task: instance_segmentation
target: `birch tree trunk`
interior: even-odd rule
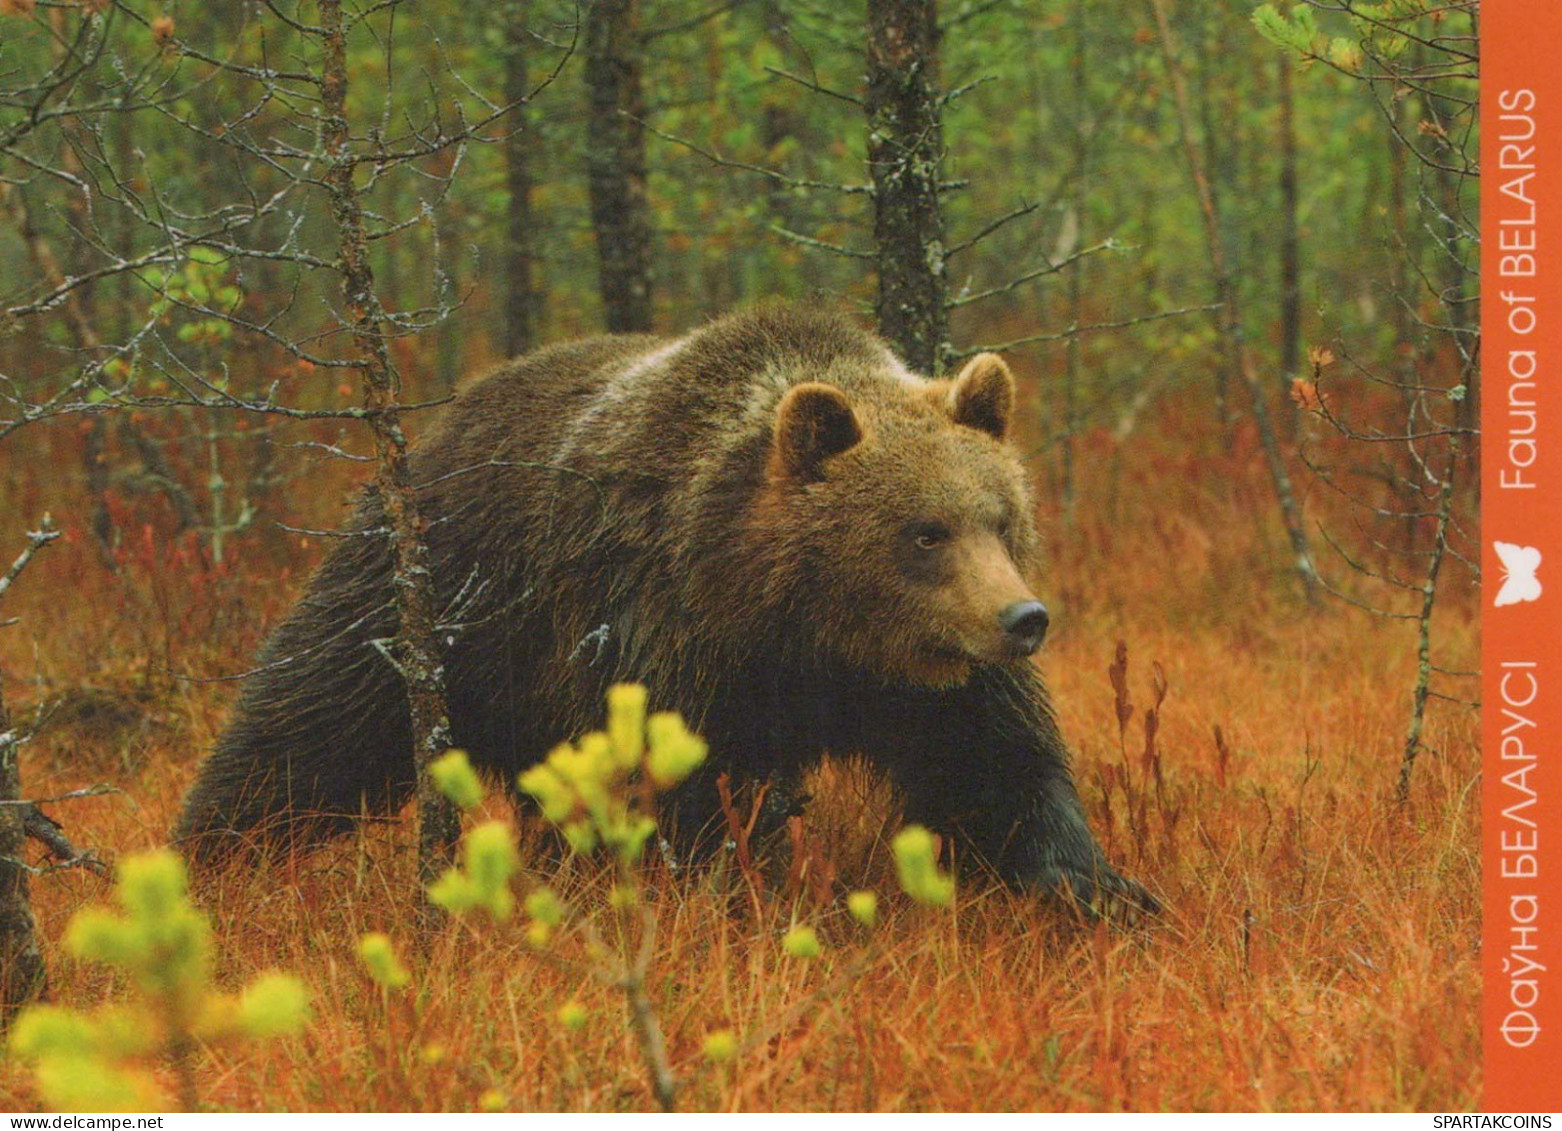
[[[459,811],[435,786],[426,766],[449,747],[449,726],[441,656],[435,629],[434,586],[424,524],[409,473],[406,438],[400,422],[400,381],[392,365],[382,329],[385,322],[367,252],[367,231],[355,172],[361,158],[355,152],[347,112],[348,81],[342,0],[320,0],[322,57],[320,82],[324,145],[330,163],[325,180],[339,240],[338,255],[348,322],[377,455],[376,491],[389,529],[394,561],[394,585],[399,625],[393,651],[408,692],[416,769],[419,824],[419,875],[425,887],[439,877],[451,862],[460,831]],[[433,922],[440,913],[424,900],[424,923]]]

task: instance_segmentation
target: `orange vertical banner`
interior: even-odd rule
[[[1484,1099],[1486,1110],[1527,1111],[1562,1110],[1562,265],[1562,4],[1552,0],[1488,0],[1482,5],[1480,115],[1482,264],[1483,818]]]

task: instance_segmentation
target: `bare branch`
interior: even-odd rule
[[[38,550],[60,537],[61,533],[54,525],[51,517],[46,513],[41,520],[38,530],[27,533],[28,544],[0,579],[0,599],[6,592],[27,567]]]
[[[792,82],[812,92],[822,94],[861,108],[864,104],[862,99],[854,95],[822,86],[818,82],[775,67],[766,66],[765,70],[769,73]]]
[[[1031,214],[1039,208],[1039,202],[1022,202],[1019,206],[991,221],[971,237],[950,247],[945,257],[951,258],[960,253],[970,249],[1012,221]]]
[[[788,240],[818,250],[844,257],[863,260],[872,260],[876,257],[873,253],[854,249],[798,233],[773,223],[770,230]]]
[[[1038,278],[1058,273],[1073,264],[1095,254],[1105,251],[1117,250],[1119,246],[1113,239],[1109,238],[1099,243],[1080,250],[1055,263],[1048,261],[1042,265],[1025,272],[1006,283],[981,291],[952,298],[947,305],[952,309],[967,305],[1011,291]]]
[[[977,345],[951,355],[954,360],[961,360],[982,352],[1003,352],[1030,344],[1066,340],[1088,333],[1125,328],[1173,317],[1194,313],[1207,313],[1219,305],[1213,303],[1160,312],[1119,321],[1072,326],[1062,331],[1042,333],[998,343]]]
[[[854,185],[824,182],[795,178],[774,169],[728,158],[688,140],[661,130],[650,123],[642,120],[641,124],[654,135],[704,157],[714,165],[755,173],[775,182],[794,189],[820,189],[852,195],[872,195],[873,190],[871,185]]]

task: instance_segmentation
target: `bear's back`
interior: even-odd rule
[[[884,403],[904,398],[923,382],[907,372],[878,339],[836,315],[772,303],[720,319],[682,338],[614,334],[548,347],[506,363],[466,387],[419,446],[420,475],[428,479],[496,460],[529,460],[590,475],[601,483],[621,476],[675,487],[758,469],[756,460],[769,436],[776,404],[790,387],[804,381],[825,381],[845,389],[855,400]]]
[[[664,341],[649,334],[602,336],[550,346],[510,360],[465,385],[418,446],[419,458],[427,463],[427,474],[436,475],[514,451],[542,452],[554,446],[561,434],[619,369],[637,357],[654,350]]]

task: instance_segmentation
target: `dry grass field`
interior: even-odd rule
[[[1463,1110],[1479,1103],[1478,715],[1470,706],[1434,700],[1407,810],[1392,803],[1415,669],[1413,629],[1328,601],[1309,606],[1289,573],[1257,445],[1239,429],[1233,448],[1181,436],[1171,423],[1118,448],[1104,432],[1082,440],[1079,507],[1072,526],[1046,507],[1051,566],[1042,587],[1055,627],[1040,659],[1056,701],[1090,818],[1113,861],[1164,899],[1165,916],[1141,929],[1090,928],[965,873],[952,911],[927,910],[897,895],[886,841],[896,826],[886,790],[846,765],[821,769],[805,826],[816,865],[835,869],[838,890],[871,886],[882,895],[874,941],[813,884],[719,872],[672,875],[653,863],[646,881],[659,917],[651,985],[686,1108],[704,1110]],[[196,1069],[202,1104],[214,1110],[644,1110],[655,1106],[618,993],[594,976],[579,938],[562,937],[550,962],[534,956],[517,927],[454,924],[416,954],[410,819],[258,873],[239,869],[200,889],[215,924],[219,980],[235,985],[270,967],[300,973],[312,991],[313,1019],[301,1039],[201,1052]],[[267,528],[234,542],[218,566],[189,539],[170,539],[155,506],[125,508],[117,573],[104,566],[49,469],[79,467],[79,436],[60,426],[8,442],[0,475],[0,552],[8,560],[45,504],[55,508],[68,537],[42,554],[5,605],[22,622],[0,633],[6,697],[22,720],[44,701],[53,715],[23,757],[27,794],[46,798],[103,781],[119,792],[50,806],[76,840],[110,857],[162,844],[196,765],[221,727],[235,684],[191,680],[242,671],[321,549],[308,539]],[[113,978],[68,956],[60,942],[72,912],[109,897],[107,881],[72,870],[35,879],[34,894],[57,1002],[87,1008],[125,991]],[[1461,577],[1446,583],[1435,622],[1445,668],[1473,668],[1479,655],[1475,595]],[[589,908],[607,886],[590,866],[562,864],[533,817],[520,831],[526,866]],[[365,931],[389,931],[413,960],[413,991],[388,997],[365,976],[355,946]],[[289,522],[329,525],[348,484],[334,464],[291,487]],[[817,926],[825,953],[807,962],[784,955],[779,939],[794,919]],[[1157,662],[1168,685],[1156,737],[1160,781],[1141,757]],[[26,1069],[0,1062],[0,1109],[38,1107]],[[1134,713],[1121,735],[1107,668],[1123,641]],[[740,1052],[729,1063],[708,1063],[701,1043],[720,1028],[735,1030]],[[1327,490],[1302,483],[1315,519],[1348,524]],[[586,1026],[571,1031],[556,1016],[568,1000],[586,1006]]]

